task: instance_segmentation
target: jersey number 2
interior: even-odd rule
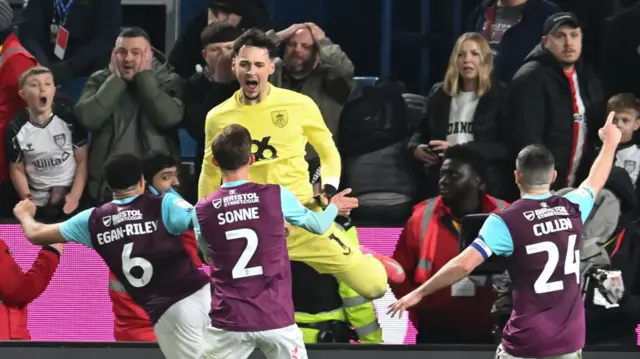
[[[559,261],[559,250],[556,244],[550,241],[546,241],[526,246],[526,250],[527,254],[534,254],[544,252],[548,253],[548,259],[540,275],[534,284],[534,292],[538,294],[560,291],[564,289],[562,280],[550,282],[549,281],[557,266]],[[579,283],[580,261],[579,250],[574,250],[577,237],[575,234],[568,237],[568,249],[564,264],[564,275],[575,274],[577,283]]]
[[[264,274],[262,266],[257,266],[246,268],[249,262],[257,250],[258,244],[258,237],[255,231],[247,228],[232,230],[225,233],[227,240],[246,239],[247,245],[232,270],[232,278],[235,279],[257,276]]]
[[[153,274],[153,266],[149,261],[141,257],[131,257],[131,253],[133,248],[133,243],[128,243],[123,247],[122,256],[122,270],[129,283],[133,286],[137,288],[143,287],[149,283]],[[131,274],[131,270],[137,267],[142,270],[142,274],[141,278],[136,278]]]

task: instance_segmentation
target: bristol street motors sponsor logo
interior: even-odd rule
[[[563,206],[557,206],[550,209],[545,202],[541,202],[540,205],[542,208],[531,211],[526,211],[522,213],[526,220],[532,221],[535,219],[542,219],[550,217],[559,216],[569,216],[567,209]]]

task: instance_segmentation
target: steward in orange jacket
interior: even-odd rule
[[[109,278],[109,293],[112,303],[115,322],[114,327],[114,336],[116,341],[157,341],[154,331],[148,316],[142,308],[138,306],[126,292],[124,287],[111,272]],[[154,194],[159,194],[169,191],[174,191],[173,186],[179,186],[177,164],[172,157],[161,154],[153,154],[144,160],[144,177],[147,182],[149,191]],[[193,230],[182,233],[185,248],[198,268],[203,265],[198,253],[196,238]]]
[[[389,283],[391,288],[397,298],[401,298],[423,284],[445,264],[459,254],[459,224],[464,215],[478,213],[492,213],[504,208],[509,204],[483,193],[484,166],[475,152],[464,146],[453,146],[447,150],[440,172],[439,187],[441,195],[417,204],[405,226],[392,257],[402,266],[406,274],[406,280],[398,284]],[[491,343],[492,320],[490,314],[493,298],[491,279],[485,276],[471,276],[427,298],[409,310],[410,319],[418,331],[417,343]]]
[[[52,246],[43,246],[30,270],[25,274],[12,257],[10,250],[4,241],[0,240],[0,340],[31,340],[27,325],[27,305],[41,295],[47,287],[59,264],[60,252]]]

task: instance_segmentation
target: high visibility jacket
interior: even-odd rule
[[[43,247],[29,271],[25,274],[13,258],[9,249],[5,242],[0,239],[0,340],[31,340],[27,325],[27,305],[41,295],[47,287],[59,263],[59,254],[56,250],[49,247]]]
[[[110,271],[109,276],[109,294],[112,304],[114,316],[114,337],[116,341],[157,341],[154,331],[149,318],[145,311],[133,301],[126,291],[124,286]],[[198,256],[195,235],[192,230],[182,233],[182,238],[185,243],[185,248],[196,265],[201,268],[202,263]]]
[[[332,310],[313,313],[308,313],[297,310],[300,306],[296,304],[296,297],[294,294],[294,306],[296,306],[295,321],[299,324],[307,324],[318,323],[333,320],[341,321],[350,324],[354,329],[361,343],[382,343],[382,330],[377,319],[377,315],[375,310],[371,301],[359,295],[345,283],[341,281],[337,281],[337,293],[341,301],[341,305]],[[309,288],[310,291],[327,290],[336,290],[335,286],[326,285],[321,288],[317,285],[320,283],[327,283],[317,279],[321,276],[326,276],[313,271],[308,271],[304,278],[300,278],[299,273],[294,273],[294,281],[302,281],[315,288]],[[315,329],[301,327],[305,344],[316,343],[319,330]],[[346,238],[351,246],[359,246],[356,228],[352,226],[347,232]],[[319,276],[316,278],[306,278],[312,276]]]
[[[4,142],[6,129],[8,125],[18,113],[26,107],[25,101],[21,99],[18,93],[18,80],[21,74],[28,69],[38,65],[37,60],[27,51],[22,47],[16,35],[12,33],[6,39],[0,46],[0,183],[9,180],[8,162],[6,161],[5,146]]]
[[[401,298],[415,289],[425,282],[445,264],[459,254],[458,223],[451,214],[450,209],[443,204],[440,196],[419,203],[414,207],[412,215],[405,225],[392,257],[402,266],[407,276],[404,282],[390,285],[396,297]],[[473,276],[431,295],[409,310],[411,321],[418,330],[422,327],[428,326],[430,331],[437,328],[458,332],[460,336],[472,340],[486,334],[490,333],[492,326],[490,311],[493,300],[493,294],[490,278]],[[481,205],[482,213],[492,213],[507,207],[508,203],[484,194]]]

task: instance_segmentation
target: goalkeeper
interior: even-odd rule
[[[293,192],[301,202],[313,210],[320,210],[320,206],[314,201],[312,187],[309,182],[308,165],[305,159],[305,147],[308,140],[320,156],[322,167],[323,188],[329,195],[338,188],[341,169],[341,161],[330,132],[326,126],[316,104],[307,96],[270,85],[268,80],[275,68],[274,61],[278,48],[260,30],[250,29],[235,41],[232,66],[241,88],[232,97],[210,111],[207,116],[205,126],[205,151],[202,171],[199,181],[199,198],[203,198],[221,185],[221,172],[213,165],[211,145],[214,138],[225,126],[236,123],[248,128],[253,140],[252,152],[256,162],[251,167],[250,178],[251,182],[280,184]],[[392,280],[398,276],[396,267],[391,260],[376,254],[372,256],[363,254],[359,247],[346,245],[345,233],[333,226],[321,237],[297,227],[293,228],[288,238],[288,249],[291,260],[305,262],[320,273],[330,274],[349,285],[359,295],[371,299],[382,297],[387,290],[387,270],[392,274]]]

